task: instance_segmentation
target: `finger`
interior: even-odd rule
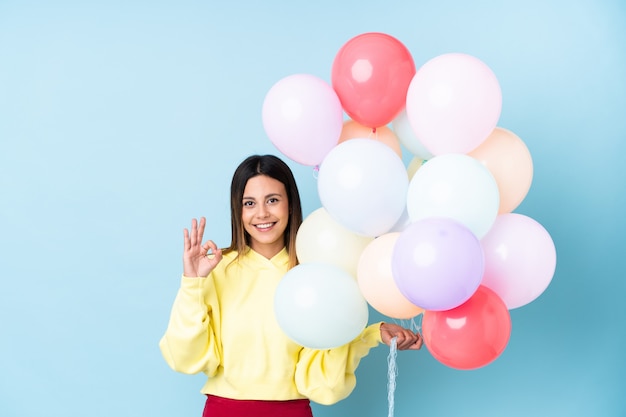
[[[191,245],[190,242],[189,232],[187,228],[184,228],[184,250],[187,251],[189,250]]]
[[[221,251],[218,251],[215,255],[210,257],[209,260],[209,261],[212,266],[212,268],[214,268],[218,265],[222,258],[222,254]]]
[[[416,349],[420,349],[423,345],[424,341],[423,336],[422,338],[421,334],[417,333],[418,339],[418,340],[415,345],[416,347]]]
[[[214,268],[222,259],[222,252],[212,240],[208,240],[203,247],[206,252],[206,257],[209,261],[210,265]]]
[[[396,341],[396,348],[399,350],[403,350],[406,342],[405,343],[405,338],[403,334],[398,332],[396,332],[390,335],[390,343],[395,337]]]
[[[216,254],[218,250],[217,246],[212,240],[208,240],[203,246],[207,252],[207,256],[209,254],[209,250],[214,254]]]
[[[407,348],[407,350],[420,350],[423,344],[421,339],[415,343]]]
[[[198,242],[197,237],[197,219],[193,218],[191,223],[190,240],[190,244],[191,246],[195,246]]]
[[[419,336],[407,330],[403,330],[402,335],[402,341],[401,345],[399,342],[398,348],[404,350],[409,349],[413,349],[415,345],[420,341]],[[400,341],[400,336],[399,339]]]
[[[413,339],[404,335],[403,334],[401,338],[399,335],[398,339],[399,343],[398,344],[398,349],[400,350],[404,350],[408,349],[412,344],[413,346],[414,341]]]
[[[197,239],[198,243],[202,242],[204,232],[206,223],[206,221],[205,217],[201,217],[200,220],[200,222],[198,230],[198,234]]]
[[[222,253],[221,249],[215,249],[213,253],[214,257],[218,262],[222,259]]]
[[[406,348],[409,350],[420,350],[423,344],[423,340],[420,334],[418,333],[416,333],[412,339],[415,341]]]

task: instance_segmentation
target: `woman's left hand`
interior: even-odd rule
[[[382,340],[385,344],[390,345],[392,339],[395,337],[397,338],[396,342],[398,350],[418,350],[422,347],[423,341],[421,335],[417,332],[415,333],[398,325],[389,323],[382,323],[380,327],[381,336]]]

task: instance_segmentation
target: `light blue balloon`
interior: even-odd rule
[[[287,272],[277,287],[274,300],[275,315],[280,327],[290,339],[303,346],[316,349],[329,349],[347,344],[359,335],[367,324],[369,314],[367,301],[362,295],[355,279],[346,271],[335,265],[319,262],[299,264]]]
[[[334,219],[345,227],[360,235],[376,237],[388,232],[395,226],[405,210],[407,194],[409,183],[407,171],[401,159],[389,146],[373,139],[355,138],[341,143],[328,153],[321,164],[318,179],[318,189],[320,200],[323,206]]]

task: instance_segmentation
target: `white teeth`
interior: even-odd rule
[[[261,229],[265,229],[270,227],[274,224],[272,223],[267,223],[263,224],[257,224],[256,227]]]

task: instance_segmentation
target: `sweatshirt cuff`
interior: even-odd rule
[[[180,286],[180,291],[186,294],[193,295],[191,294],[200,295],[213,290],[213,280],[206,277],[188,277],[182,274]]]
[[[361,340],[365,342],[374,346],[382,342],[382,338],[380,328],[383,322],[379,322],[370,325],[365,328],[361,335]]]

